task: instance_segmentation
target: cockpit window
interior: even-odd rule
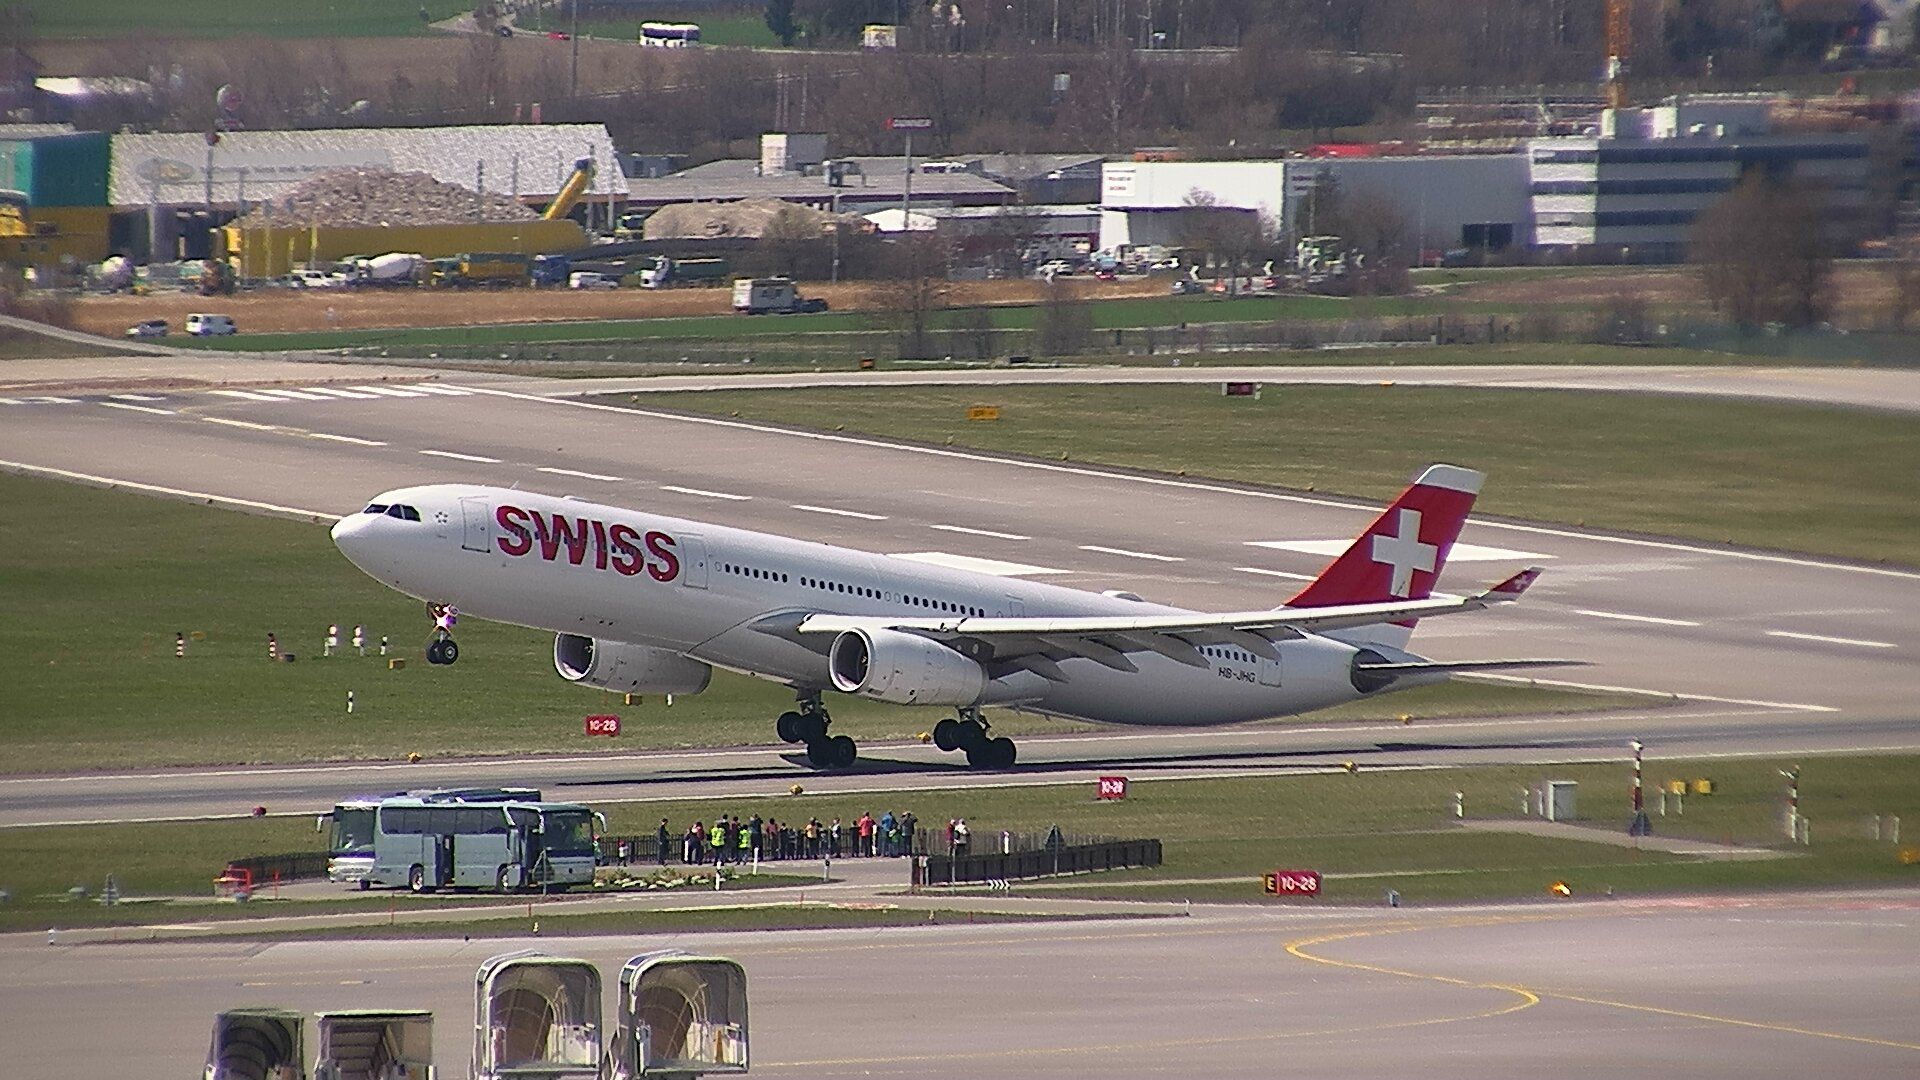
[[[371,503],[362,512],[366,514],[378,515],[387,513],[388,509],[388,504]]]
[[[398,519],[419,522],[421,518],[418,510],[411,506],[400,504],[394,504],[385,510],[386,516]]]

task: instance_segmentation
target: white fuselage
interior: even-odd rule
[[[343,519],[333,533],[341,549],[368,574],[402,592],[487,620],[663,649],[719,667],[812,690],[829,689],[828,637],[769,631],[818,613],[922,620],[976,616],[1177,615],[1184,609],[1042,583],[936,566],[835,546],[517,490],[463,485],[435,485],[387,492],[377,501],[418,508],[418,522],[367,513]],[[1202,646],[1207,666],[1194,666],[1150,652],[1130,652],[1131,673],[1077,656],[1060,662],[1061,682],[1023,671],[996,682],[992,697],[982,702],[1107,723],[1176,726],[1220,724],[1303,712],[1361,698],[1348,673],[1357,646],[1377,641],[1390,650],[1405,640],[1403,627],[1384,627],[1281,641],[1276,661],[1227,645]]]

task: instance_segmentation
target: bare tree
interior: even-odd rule
[[[1916,311],[1920,311],[1920,262],[1912,259],[1901,259],[1887,265],[1886,275],[1889,290],[1884,311],[1884,322],[1890,329],[1905,330]]]
[[[1827,286],[1831,271],[1830,247],[1823,236],[1818,194],[1801,186],[1774,183],[1756,174],[1698,216],[1691,237],[1690,254],[1712,308],[1743,328],[1778,323],[1793,327],[1810,325],[1824,318],[1828,301]]]
[[[1370,191],[1358,191],[1343,200],[1334,222],[1350,254],[1348,276],[1356,295],[1389,295],[1407,292],[1411,286],[1409,269],[1417,252],[1412,230],[1405,216],[1395,203]]]
[[[885,312],[897,336],[898,356],[917,358],[930,356],[934,351],[931,331],[934,314],[943,308],[951,291],[948,247],[933,234],[908,234],[894,245],[895,265],[893,274],[880,285],[881,310]]]
[[[1074,355],[1084,351],[1091,337],[1093,326],[1091,304],[1074,283],[1063,280],[1048,282],[1036,322],[1035,348],[1042,355],[1056,357]]]

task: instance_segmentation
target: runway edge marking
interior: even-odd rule
[[[200,500],[306,519],[337,519],[340,515],[333,513],[170,487],[0,459],[0,469],[48,476],[87,483],[112,489],[119,488]]]

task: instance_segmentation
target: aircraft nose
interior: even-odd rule
[[[342,518],[331,528],[331,537],[337,548],[351,560],[359,564],[365,551],[370,522],[377,520],[378,515],[357,513]]]

